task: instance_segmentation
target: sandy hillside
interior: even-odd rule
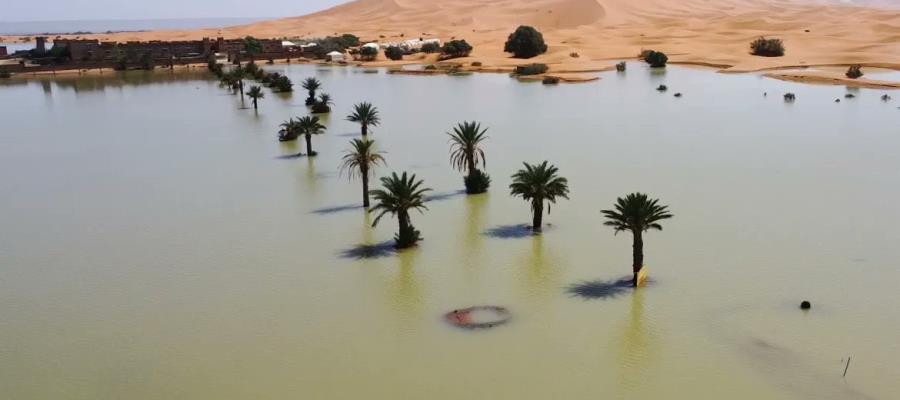
[[[713,65],[733,71],[745,71],[788,66],[865,64],[900,69],[900,8],[874,7],[891,3],[886,0],[856,0],[861,6],[847,5],[849,1],[835,0],[357,0],[319,13],[217,30],[193,31],[168,31],[100,36],[109,39],[175,39],[222,35],[234,38],[250,34],[259,37],[310,37],[349,32],[368,40],[388,41],[414,37],[464,38],[476,47],[470,60],[480,60],[488,67],[507,66],[518,63],[501,50],[509,32],[520,24],[533,25],[543,32],[550,47],[548,53],[532,60],[550,64],[553,71],[574,71],[595,69],[609,65],[610,61],[634,57],[642,48],[666,51],[671,61]],[[755,57],[748,54],[750,40],[762,35],[783,38],[787,49],[787,56],[776,58]]]

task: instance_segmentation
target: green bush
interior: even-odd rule
[[[616,64],[616,70],[619,72],[625,72],[626,70],[627,65],[626,62],[623,61]]]
[[[423,44],[421,48],[421,51],[425,53],[436,53],[440,51],[441,50],[441,46],[436,43],[430,42]]]
[[[653,68],[663,68],[667,65],[668,57],[664,53],[655,51],[653,50],[649,50],[644,57],[645,62],[647,62]]]
[[[395,46],[391,46],[386,48],[384,52],[386,57],[391,60],[402,60],[403,54],[404,56],[404,51],[399,47]]]
[[[394,237],[395,243],[395,248],[400,249],[408,248],[414,246],[417,242],[421,240],[421,232],[417,230],[411,225],[405,229],[401,229]]]
[[[761,37],[750,43],[751,51],[753,55],[769,57],[779,57],[784,55],[785,51],[782,41],[776,38],[768,39]]]
[[[490,185],[491,179],[488,174],[476,169],[472,175],[468,175],[464,178],[464,182],[467,194],[477,194],[486,192]]]
[[[357,36],[350,34],[344,34],[337,38],[337,41],[345,48],[351,47],[355,47],[360,45],[360,40]]]
[[[484,64],[483,63],[479,61],[476,61],[471,63],[471,66],[476,67],[480,67]]]
[[[271,85],[273,88],[279,92],[292,92],[293,88],[293,84],[287,76],[279,75],[278,77],[273,79]]]
[[[452,58],[465,57],[469,56],[473,48],[473,47],[464,40],[452,40],[446,43],[445,44],[442,49],[442,54],[447,58]]]
[[[517,66],[515,70],[515,74],[522,76],[531,75],[538,75],[547,72],[548,68],[547,64],[535,63],[534,64]]]
[[[529,26],[519,26],[513,33],[509,35],[508,39],[504,47],[504,52],[513,53],[516,58],[532,58],[547,51],[547,46],[544,41],[542,34],[534,28]]]
[[[845,75],[849,78],[852,79],[856,79],[862,77],[864,74],[861,69],[861,65],[852,65],[854,66],[850,66]]]
[[[377,56],[378,52],[378,49],[374,47],[362,47],[359,52],[360,58],[361,60],[368,61],[374,60]]]
[[[557,84],[560,82],[560,78],[556,77],[548,76],[542,80],[542,83],[546,85],[553,84]]]

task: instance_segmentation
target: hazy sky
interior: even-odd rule
[[[4,1],[0,15],[0,21],[78,20],[91,19],[149,19],[172,18],[235,17],[281,17],[302,15],[330,7],[349,0],[53,0],[31,1]]]

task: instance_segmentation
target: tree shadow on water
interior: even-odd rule
[[[276,155],[275,159],[279,159],[286,160],[302,158],[307,156],[303,153],[297,153],[295,154],[289,154],[277,156]]]
[[[360,210],[364,208],[361,204],[353,204],[349,205],[345,205],[328,207],[318,208],[311,211],[311,213],[321,215],[326,215],[356,210]]]
[[[457,191],[445,192],[428,195],[425,196],[425,201],[428,202],[442,201],[451,199],[466,194],[465,190],[459,190]]]
[[[567,292],[574,297],[579,297],[586,300],[603,299],[612,299],[633,291],[632,277],[626,277],[616,280],[611,280],[605,281],[601,280],[595,281],[587,281],[572,285],[568,287]],[[646,284],[650,283],[649,279]]]
[[[363,259],[373,259],[389,257],[398,253],[397,249],[394,246],[394,241],[386,241],[374,244],[359,244],[347,249],[341,250],[340,253],[340,257],[360,260]]]
[[[534,232],[531,228],[531,226],[526,224],[515,224],[511,225],[502,225],[491,228],[483,232],[483,235],[495,238],[506,239],[517,239],[538,236],[541,232]]]

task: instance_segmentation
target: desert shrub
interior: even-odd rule
[[[753,55],[769,57],[779,57],[784,55],[785,50],[781,39],[774,38],[768,39],[764,37],[760,37],[750,43],[751,51]]]
[[[444,44],[441,51],[445,58],[450,58],[465,57],[469,56],[474,47],[469,44],[463,39],[458,40],[452,40]]]
[[[440,51],[441,51],[441,46],[436,43],[430,42],[423,44],[421,48],[421,51],[425,53],[436,53]]]
[[[553,84],[557,84],[560,82],[560,78],[551,76],[548,76],[543,78],[542,83],[546,85]]]
[[[537,63],[533,63],[535,64],[517,66],[515,70],[515,74],[524,76],[527,75],[536,75],[546,73],[549,67],[545,64]]]
[[[366,61],[370,61],[376,58],[378,53],[378,49],[374,47],[368,46],[370,47],[362,47],[359,51],[359,55],[361,60]]]
[[[626,66],[627,64],[623,61],[616,64],[616,69],[618,72],[622,72],[626,71]]]
[[[399,47],[395,46],[391,46],[386,48],[384,52],[386,57],[391,60],[402,60],[403,54],[404,56],[404,51]]]
[[[652,68],[663,68],[667,65],[668,57],[664,53],[652,50],[649,50],[643,58]]]
[[[438,69],[437,68],[435,65],[431,64],[424,66],[424,70],[428,70],[431,71]]]
[[[344,34],[336,38],[338,43],[345,48],[360,46],[360,40],[357,36],[350,34]]]
[[[570,55],[570,57],[575,58],[579,58],[580,56],[580,54],[576,52],[571,52]]]
[[[471,63],[471,66],[476,67],[480,67],[484,64],[483,63],[479,61],[476,61]]]
[[[513,33],[509,35],[508,39],[504,47],[504,52],[513,53],[514,57],[519,58],[531,58],[544,53],[547,51],[547,46],[544,41],[542,34],[534,28],[529,26],[519,26]]]
[[[464,182],[467,194],[477,194],[486,192],[490,185],[491,179],[488,174],[476,169],[472,175],[468,175],[464,178]]]
[[[845,75],[849,78],[852,79],[856,79],[862,77],[864,74],[861,69],[861,65],[853,65],[848,68],[848,69]]]
[[[658,86],[656,90],[662,92],[667,91],[668,89],[666,85],[662,84]]]

